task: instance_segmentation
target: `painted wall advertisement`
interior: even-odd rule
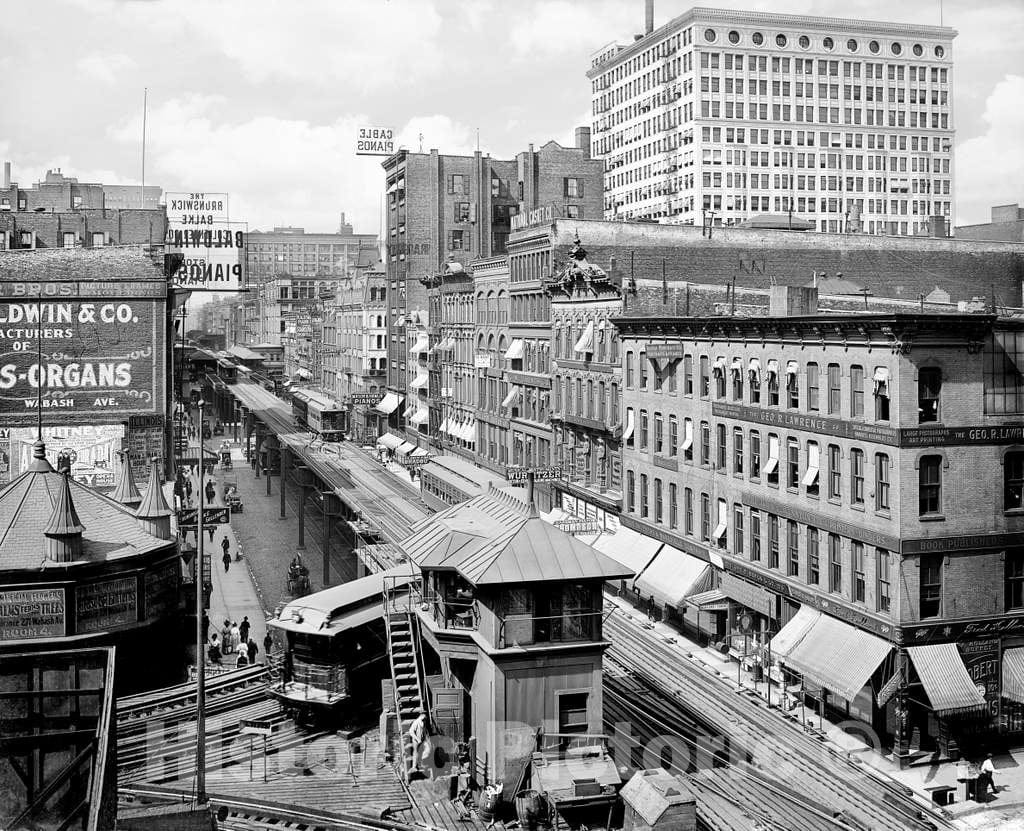
[[[137,622],[137,580],[134,574],[130,576],[77,586],[75,592],[77,614],[76,621],[76,632],[81,633],[100,631]]]
[[[175,609],[178,603],[178,591],[180,576],[180,570],[179,559],[175,559],[147,570],[144,578],[145,614],[148,621],[166,616],[169,611]]]
[[[65,453],[71,458],[71,477],[84,484],[99,489],[113,489],[116,484],[117,454],[122,445],[125,429],[122,424],[61,426],[56,427],[44,425],[42,437],[46,447],[46,457],[56,469],[59,454]],[[20,427],[10,429],[12,476],[18,476],[26,470],[32,461],[34,443],[37,437],[37,427]]]
[[[62,637],[66,635],[66,610],[64,588],[12,588],[0,589],[0,641]]]
[[[162,468],[164,455],[164,418],[158,414],[150,416],[129,416],[126,446],[131,462],[134,479],[141,488],[148,480],[152,459],[159,458],[158,468]]]
[[[194,291],[237,291],[243,287],[247,223],[229,221],[229,194],[205,192],[174,193],[168,192],[166,196],[167,219],[167,250],[184,254],[184,262],[174,277],[174,285]]]
[[[976,684],[979,692],[985,697],[992,715],[997,715],[999,706],[1000,675],[999,640],[995,638],[981,640],[958,642],[957,646],[971,680]]]
[[[0,416],[8,425],[35,423],[40,389],[45,421],[66,420],[68,416],[87,415],[92,422],[120,420],[126,413],[158,412],[160,397],[157,390],[158,368],[163,338],[157,300],[92,300],[44,300],[40,301],[0,302]]]

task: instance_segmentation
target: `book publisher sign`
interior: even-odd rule
[[[8,427],[35,423],[40,392],[46,422],[85,414],[94,423],[121,421],[126,413],[159,413],[158,370],[163,340],[156,300],[133,299],[109,300],[80,299],[15,302],[0,302],[0,416]]]

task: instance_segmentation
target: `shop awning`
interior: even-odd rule
[[[306,379],[311,379],[311,375],[309,371],[305,369],[300,367],[295,371],[294,376],[299,378]]]
[[[428,374],[425,372],[420,372],[412,382],[410,382],[410,388],[415,389],[422,389],[426,387],[429,381]]]
[[[955,643],[945,643],[924,646],[908,647],[907,651],[921,681],[933,710],[939,716],[974,712],[988,707],[985,699],[968,673]]]
[[[513,340],[511,344],[505,353],[504,357],[509,360],[518,360],[523,358],[525,343],[523,339],[517,339],[519,338]]]
[[[661,542],[627,527],[620,525],[615,534],[602,533],[591,545],[598,550],[633,570],[634,575],[640,575],[650,564],[663,546]]]
[[[396,450],[403,442],[400,438],[392,434],[383,434],[378,438],[377,443],[378,446],[382,446],[390,450]]]
[[[805,487],[810,487],[816,484],[818,479],[820,462],[819,453],[819,446],[815,443],[808,443],[807,466],[802,482]]]
[[[410,350],[410,354],[418,354],[427,353],[429,346],[429,335],[425,332],[420,332],[413,346]]]
[[[659,604],[678,608],[709,566],[706,562],[666,544],[661,547],[652,561],[634,581],[634,588],[644,597],[652,595]]]
[[[1019,703],[1024,703],[1024,647],[1004,649],[1002,667],[1002,698]]]
[[[400,456],[404,456],[408,454],[414,450],[416,446],[410,442],[404,440],[396,449],[396,455]]]
[[[729,600],[720,589],[712,589],[707,591],[692,595],[686,598],[686,604],[692,606],[703,612],[713,612],[728,611],[729,605]]]
[[[594,332],[595,330],[594,321],[590,320],[583,333],[574,345],[574,352],[579,353],[593,353]]]
[[[719,499],[717,505],[718,510],[717,523],[712,533],[712,540],[718,544],[722,538],[726,533],[728,524],[728,510],[726,501],[723,499]]]
[[[420,456],[424,456],[428,455],[428,451],[421,447],[417,447],[411,455],[415,457]]]
[[[411,423],[417,425],[423,424],[427,422],[429,418],[429,409],[425,407],[419,407],[410,420]]]
[[[691,448],[693,443],[693,423],[691,419],[688,418],[684,420],[684,432],[683,441],[681,449],[685,452]]]
[[[512,384],[509,392],[503,400],[501,404],[501,408],[509,408],[519,401],[520,393],[520,385]]]
[[[389,392],[384,397],[374,408],[381,413],[390,414],[397,409],[404,399],[404,396]]]
[[[764,465],[764,473],[767,475],[774,473],[778,467],[779,461],[779,437],[773,434],[769,434],[769,449],[768,458]]]
[[[629,440],[633,434],[635,427],[634,411],[630,408],[627,412],[626,422],[621,439],[623,443]]]
[[[804,637],[798,642],[785,659],[786,665],[804,675],[806,679],[823,687],[849,701],[854,699],[893,648],[892,643],[825,614],[821,614]]]
[[[771,640],[770,644],[773,660],[778,659],[784,660],[801,641],[819,617],[821,613],[807,605],[802,605],[796,613]]]

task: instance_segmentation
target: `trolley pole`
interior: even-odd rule
[[[202,437],[202,429],[205,403],[201,398],[198,403],[200,430],[199,436],[198,473],[198,500],[196,570],[195,578],[196,596],[196,679],[197,686],[196,703],[197,710],[196,719],[197,740],[196,749],[196,800],[199,805],[206,803],[205,776],[205,640],[203,628],[204,602],[203,563],[204,542],[203,538],[204,528],[203,516],[205,505],[204,458],[204,441]]]

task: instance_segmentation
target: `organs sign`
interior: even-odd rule
[[[156,302],[149,300],[84,300],[0,302],[0,416],[9,424],[32,423],[40,400],[43,409],[58,411],[61,418],[80,412],[101,423],[103,413],[111,413],[110,421],[121,421],[126,413],[158,413],[156,382],[162,339],[157,328]]]

